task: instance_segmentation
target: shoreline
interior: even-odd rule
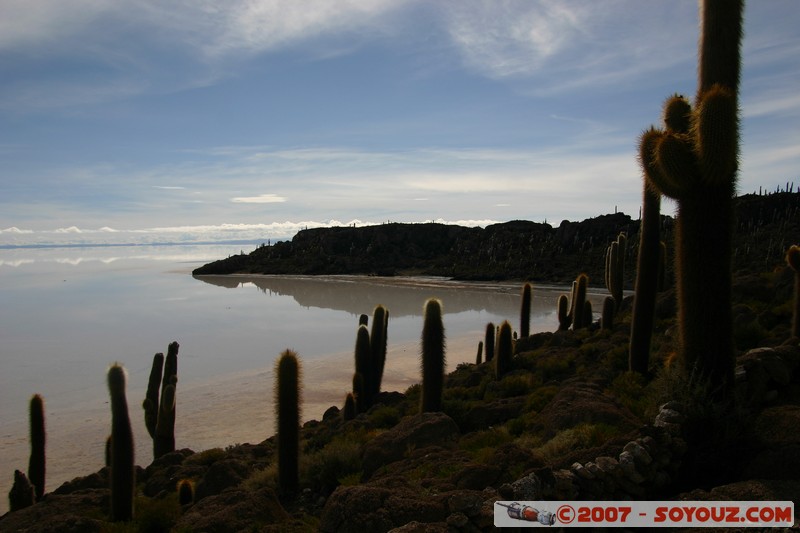
[[[222,375],[197,381],[178,388],[176,415],[176,449],[189,448],[196,452],[243,443],[259,443],[274,435],[273,370],[270,366],[258,369]],[[105,440],[110,429],[111,419],[108,397],[104,396],[96,402],[85,402],[51,412],[45,403],[47,476],[45,492],[51,492],[67,481],[96,472],[104,466]],[[323,413],[332,406],[342,407],[346,393],[350,390],[354,365],[352,352],[333,352],[304,362],[301,356],[303,387],[302,421],[321,420]],[[419,340],[389,344],[382,390],[404,392],[412,385],[421,381],[419,366]],[[0,447],[0,490],[6,496],[13,482],[14,469],[27,471],[29,454],[28,423],[26,417],[3,427],[3,443]],[[136,465],[147,467],[152,460],[152,442],[146,430],[140,402],[145,390],[131,390],[129,378],[127,390],[128,408],[134,433]],[[473,334],[460,335],[447,341],[448,360],[446,372],[451,372],[461,362],[474,362],[480,331]],[[0,506],[0,515],[8,511],[8,498],[4,497]]]

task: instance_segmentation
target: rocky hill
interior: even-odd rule
[[[577,222],[563,221],[557,226],[527,221],[514,221],[477,228],[429,223],[419,224],[390,223],[376,226],[320,228],[301,231],[291,240],[260,247],[249,254],[237,255],[210,263],[195,270],[193,275],[212,275],[240,273],[317,275],[334,274],[390,275],[432,275],[464,280],[526,280],[564,283],[572,281],[579,272],[586,272],[596,283],[603,279],[604,258],[607,246],[623,231],[628,235],[628,264],[634,264],[637,251],[640,222],[623,213],[614,213]],[[752,272],[767,269],[782,261],[786,247],[797,240],[800,233],[800,193],[778,192],[771,194],[751,194],[738,197],[735,233],[734,269]],[[671,243],[674,220],[662,215],[662,240]],[[632,286],[634,271],[628,268],[626,284]]]

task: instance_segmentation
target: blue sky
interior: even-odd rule
[[[663,100],[674,92],[693,95],[696,84],[697,3],[693,1],[423,0],[228,0],[2,0],[0,12],[0,245],[28,243],[193,241],[247,238],[283,238],[306,226],[391,221],[414,222],[433,220],[470,224],[521,219],[558,223],[563,219],[578,220],[618,210],[637,216],[641,193],[641,173],[635,157],[639,132],[658,122]],[[758,0],[746,5],[741,95],[742,137],[739,192],[775,187],[797,178],[800,164],[800,8],[797,0]]]

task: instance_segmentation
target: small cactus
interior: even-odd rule
[[[177,487],[178,503],[182,506],[192,505],[194,502],[195,489],[194,484],[190,479],[182,479],[178,482]]]
[[[503,375],[509,371],[513,354],[512,328],[508,321],[504,321],[500,327],[497,346],[497,353],[495,359],[495,369],[496,379],[501,379]]]
[[[528,337],[530,334],[530,322],[532,291],[531,283],[525,283],[523,287],[522,294],[520,314],[520,326],[519,337],[524,338]]]
[[[33,505],[35,500],[35,492],[34,487],[23,472],[19,470],[15,470],[14,475],[14,481],[11,489],[9,493],[9,510],[12,512],[20,510]]]
[[[110,484],[111,492],[111,521],[130,521],[133,517],[133,506],[135,487],[134,452],[134,444],[127,404],[125,389],[126,385],[126,374],[124,368],[115,363],[108,371],[108,385],[110,394],[112,415],[111,450]]]
[[[162,352],[154,355],[145,398],[142,405],[144,411],[145,425],[153,441],[153,455],[154,459],[175,450],[175,443],[174,430],[176,414],[177,358],[179,347],[177,341],[169,344],[166,359]],[[161,389],[159,397],[159,380]]]
[[[357,413],[356,408],[356,404],[354,394],[349,392],[346,396],[344,406],[342,412],[342,417],[344,422],[354,419]]]
[[[426,301],[424,308],[424,324],[422,334],[422,381],[421,412],[430,412],[441,411],[442,394],[444,381],[445,357],[445,333],[443,324],[441,303],[438,299],[432,298]]]
[[[276,363],[275,408],[276,408],[278,464],[278,478],[281,491],[285,494],[296,494],[299,487],[299,440],[301,393],[300,376],[301,372],[299,360],[295,352],[287,349],[281,355]]]
[[[480,365],[482,363],[483,347],[483,341],[479,341],[478,346],[476,358],[476,365]]]
[[[558,331],[564,331],[568,330],[572,322],[572,318],[569,311],[569,298],[565,295],[560,295],[558,299],[557,308],[557,313],[559,324]]]
[[[46,467],[45,444],[46,439],[44,413],[44,402],[41,396],[37,394],[30,399],[30,436],[31,452],[29,460],[28,475],[30,482],[35,486],[35,496],[37,501],[43,497],[45,490],[45,477]]]

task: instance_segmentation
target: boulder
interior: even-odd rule
[[[230,533],[253,530],[253,524],[284,524],[290,520],[290,516],[282,506],[273,490],[269,488],[263,488],[253,492],[240,489],[230,489],[219,494],[205,498],[189,508],[176,525],[176,530],[195,531],[201,531],[207,533]]]
[[[453,445],[459,433],[456,423],[448,416],[440,412],[425,413],[405,418],[393,428],[380,434],[365,445],[362,461],[362,465],[365,479],[369,479],[376,470],[385,465],[404,458],[409,451],[433,445],[447,447]]]

